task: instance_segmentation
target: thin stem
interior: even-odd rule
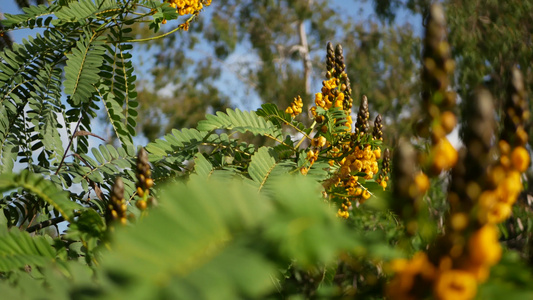
[[[307,138],[311,139],[308,135],[304,133],[304,136],[295,147],[295,149],[298,149],[305,139]],[[313,129],[316,124],[316,121],[314,121],[310,128]]]
[[[183,28],[181,27],[183,26],[178,26],[178,27],[168,32],[161,35],[148,38],[140,39],[136,39],[126,41],[128,42],[142,42],[159,39],[171,34]]]
[[[128,40],[128,42],[142,42],[159,39],[176,32],[181,29],[183,29],[183,25],[186,24],[190,23],[197,15],[195,14],[193,14],[185,23],[181,24],[176,28],[168,32],[161,35],[148,38]]]
[[[67,147],[65,150],[64,155],[63,155],[60,163],[54,175],[57,175],[59,172],[63,164],[67,154],[72,144],[73,140],[75,137],[75,133],[76,133],[81,122],[81,118],[80,118],[70,139]]]
[[[30,233],[40,230],[47,227],[57,225],[57,224],[62,222],[66,219],[62,216],[51,219],[47,220],[27,228],[26,231]]]

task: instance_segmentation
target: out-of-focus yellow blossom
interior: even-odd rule
[[[516,170],[519,172],[525,172],[529,166],[530,162],[530,157],[528,151],[523,147],[521,146],[514,149],[511,154],[511,161],[514,168]]]
[[[498,241],[498,230],[495,225],[487,224],[482,227],[475,232],[470,238],[468,244],[470,259],[473,263],[480,265],[488,265],[490,266],[496,264],[500,259],[502,250],[500,245]]]
[[[474,298],[477,291],[477,283],[475,277],[471,273],[461,270],[451,269],[440,273],[435,283],[434,289],[434,293],[437,299],[444,300],[465,300]]]
[[[450,216],[450,223],[453,229],[457,231],[461,231],[467,227],[469,222],[468,217],[465,213],[456,213]]]
[[[427,176],[423,172],[419,172],[415,177],[414,181],[419,194],[423,194],[428,190],[430,186],[430,182]]]
[[[434,155],[432,165],[433,169],[437,174],[452,167],[455,165],[458,159],[458,155],[456,150],[446,138],[442,138],[434,147],[432,151]]]
[[[417,299],[415,290],[419,287],[424,288],[427,283],[431,282],[434,278],[436,273],[436,268],[428,261],[426,254],[422,252],[417,252],[411,260],[403,259],[397,259],[392,261],[390,265],[391,268],[396,274],[387,287],[386,293],[388,298],[393,299]]]

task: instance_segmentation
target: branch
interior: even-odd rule
[[[54,175],[57,175],[59,172],[63,164],[67,154],[71,146],[76,133],[81,122],[81,116],[74,130],[74,134],[71,137],[69,141],[69,143],[63,155],[60,163]]]
[[[309,52],[309,47],[307,39],[307,36],[304,23],[301,20],[298,25],[299,32],[300,46],[298,50],[302,56],[303,60],[305,86],[306,95],[310,95],[311,93],[310,79],[312,67],[311,58]]]
[[[30,233],[34,232],[41,229],[51,226],[57,225],[57,224],[62,222],[66,219],[62,216],[59,217],[47,220],[27,228],[26,231]]]

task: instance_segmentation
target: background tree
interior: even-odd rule
[[[164,128],[163,132],[197,122],[196,112],[238,105],[248,108],[264,103],[275,103],[282,107],[286,106],[299,94],[304,101],[304,114],[314,101],[314,93],[320,92],[320,80],[326,72],[323,66],[323,52],[328,41],[344,44],[348,75],[352,80],[355,102],[357,106],[362,96],[367,94],[372,109],[384,114],[385,125],[394,129],[387,134],[395,136],[410,129],[412,114],[406,113],[416,108],[414,102],[418,89],[414,80],[418,75],[419,38],[409,24],[391,25],[372,18],[362,19],[364,6],[359,6],[360,12],[356,11],[356,2],[322,0],[270,1],[226,0],[212,3],[217,8],[202,17],[191,27],[189,32],[146,45],[156,56],[156,67],[152,72],[155,84],[141,83],[143,90],[138,97],[144,112],[140,119],[144,133],[151,139],[163,133],[157,128]],[[170,86],[171,95],[156,94],[151,91]],[[180,67],[186,62],[194,62],[195,68],[185,72]],[[198,103],[196,95],[202,95],[204,100]],[[211,46],[212,51],[206,50],[206,45]],[[230,77],[233,82],[224,82]],[[142,37],[142,28],[138,32]]]

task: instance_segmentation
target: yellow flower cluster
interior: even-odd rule
[[[396,299],[400,300],[407,299],[417,299],[416,295],[418,294],[417,289],[428,286],[435,279],[436,271],[435,267],[428,259],[424,252],[417,252],[411,260],[403,259],[397,259],[392,261],[390,265],[392,271],[396,274],[387,287],[386,294],[388,299]]]
[[[319,128],[318,133],[311,141],[312,148],[307,153],[307,161],[312,165],[318,159],[318,155],[321,151],[332,167],[337,170],[333,176],[324,183],[326,193],[330,199],[339,205],[338,216],[342,218],[349,218],[354,200],[361,204],[372,196],[369,190],[359,183],[359,179],[373,180],[377,177],[381,186],[385,188],[387,184],[389,168],[389,158],[382,160],[387,167],[380,170],[378,161],[382,156],[379,144],[383,141],[382,120],[381,116],[376,117],[373,133],[369,132],[368,120],[369,116],[367,98],[363,97],[357,123],[354,127],[351,115],[352,105],[350,82],[345,69],[342,47],[338,44],[334,50],[332,43],[328,43],[327,48],[326,62],[327,66],[326,79],[322,83],[321,93],[315,93],[315,106],[310,110]],[[318,113],[317,108],[324,110],[338,109],[345,112],[346,118],[346,131],[336,132],[328,126],[332,120],[327,120],[329,115]],[[301,168],[301,174],[307,174],[310,166]],[[294,103],[287,109],[286,113],[294,112]],[[351,131],[360,124],[361,129],[356,132]]]
[[[429,158],[431,162],[430,170],[434,176],[453,167],[457,161],[457,152],[451,145],[446,137],[454,128],[457,122],[455,114],[452,111],[456,102],[456,97],[454,93],[447,90],[449,83],[449,76],[453,71],[455,64],[451,56],[450,46],[446,40],[446,30],[444,13],[442,7],[438,6],[431,6],[430,15],[426,29],[423,59],[422,82],[422,103],[424,110],[427,114],[422,122],[419,123],[418,131],[421,136],[425,136],[430,133],[432,145]],[[430,132],[426,132],[429,127]]]
[[[358,146],[339,162],[340,166],[339,172],[335,181],[334,187],[342,187],[345,191],[344,203],[338,211],[338,216],[344,218],[350,217],[348,211],[351,207],[351,201],[356,199],[359,203],[363,203],[371,197],[371,193],[359,183],[359,177],[352,174],[365,173],[364,179],[368,180],[373,179],[379,171],[379,166],[377,160],[381,158],[381,149],[377,148],[373,150],[371,146],[369,145],[363,148]],[[389,177],[384,177],[380,184],[386,187],[386,183]]]
[[[315,93],[315,105],[317,106],[311,108],[311,112],[315,118],[317,116],[316,107],[320,107],[326,110],[328,110],[333,107],[343,109],[344,105],[345,97],[344,90],[346,89],[346,85],[343,85],[339,88],[340,79],[334,77],[322,82],[323,85],[321,93]],[[351,109],[346,110],[347,118],[346,126],[348,127],[347,132],[351,131],[351,127],[353,122],[351,115]]]
[[[454,267],[452,257],[446,256],[442,257],[437,265],[433,264],[423,251],[416,253],[412,259],[397,259],[392,261],[390,265],[391,269],[396,275],[387,287],[387,296],[391,299],[417,299],[428,298],[430,292],[435,299],[446,300],[466,300],[475,298],[478,283],[484,281],[488,275],[488,268],[499,260],[501,252],[498,242],[495,228],[489,227],[480,229],[479,233],[472,236],[469,247],[476,250],[470,252],[471,260],[459,267]]]
[[[177,13],[180,15],[187,15],[192,14],[204,8],[204,5],[208,7],[211,3],[211,0],[168,0],[168,3],[169,1],[171,7],[175,8]]]
[[[294,99],[294,100],[291,104],[285,111],[286,113],[290,114],[292,118],[293,118],[302,113],[303,103],[303,102],[300,96]]]
[[[511,209],[522,189],[520,174],[526,170],[529,165],[530,158],[528,152],[524,147],[520,146],[516,148],[511,152],[509,144],[506,141],[500,140],[499,145],[501,156],[498,164],[489,170],[489,179],[496,188],[491,190],[487,190],[482,193],[478,200],[479,205],[478,218],[481,223],[497,224],[503,221],[509,217],[511,213]]]

